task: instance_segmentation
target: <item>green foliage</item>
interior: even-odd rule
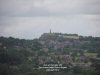
[[[91,60],[96,62],[91,62],[93,63],[91,67],[96,68],[94,69],[89,71],[89,72],[85,70],[81,67],[80,66],[76,66],[72,68],[68,69],[64,71],[64,70],[57,72],[47,72],[43,70],[38,70],[37,68],[39,64],[38,58],[40,57],[38,56],[42,56],[47,57],[51,52],[51,57],[58,54],[59,55],[67,55],[67,54],[72,56],[72,57],[75,62],[75,57],[79,56],[76,54],[79,53],[80,53],[81,56],[84,56],[84,51],[87,50],[87,52],[94,53],[98,53],[98,55],[96,56],[100,57],[100,38],[98,37],[86,37],[80,36],[80,38],[76,40],[76,39],[67,39],[61,36],[63,34],[59,33],[54,33],[50,34],[45,34],[38,39],[30,40],[20,39],[11,37],[7,38],[3,37],[0,37],[0,75],[78,75],[76,74],[85,75],[89,75],[90,72],[90,75],[100,75],[100,63],[99,65],[98,60]],[[69,36],[79,36],[76,34],[66,34],[63,35]],[[48,48],[49,51],[48,52],[42,51],[40,51],[44,48]],[[44,42],[44,44],[40,44],[42,43],[40,41]],[[60,61],[59,58],[58,56],[58,60]],[[62,61],[63,59],[62,57],[62,59],[60,58]],[[55,58],[54,62],[56,60]],[[56,49],[57,47],[57,51]]]

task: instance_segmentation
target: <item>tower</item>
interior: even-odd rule
[[[50,32],[51,34],[51,30],[50,28]]]

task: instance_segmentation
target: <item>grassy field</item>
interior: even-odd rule
[[[97,53],[84,53],[85,56],[90,57],[96,58],[97,57]]]

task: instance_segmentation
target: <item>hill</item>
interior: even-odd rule
[[[80,36],[76,34],[71,34],[53,33],[43,33],[39,39],[28,40],[15,38],[11,37],[8,38],[4,37],[0,37],[0,75],[47,75],[51,74],[49,73],[50,71],[53,75],[57,74],[58,75],[66,75],[64,74],[73,75],[78,75],[78,74],[82,75],[86,74],[87,75],[91,75],[91,73],[95,75],[98,73],[100,74],[100,68],[97,66],[100,66],[100,45],[100,37],[84,36]],[[58,69],[52,68],[54,69],[50,69],[50,67],[54,67],[55,65],[59,68]],[[65,67],[68,67],[64,69],[61,69]],[[61,64],[58,67],[57,65]],[[39,68],[41,67],[43,68],[41,69]],[[47,68],[44,68],[42,67],[46,67]]]

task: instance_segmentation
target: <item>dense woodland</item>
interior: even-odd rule
[[[80,36],[76,34],[70,34],[52,33],[46,33],[42,35],[40,35],[42,36],[38,39],[29,40],[21,39],[10,37],[0,37],[0,75],[52,75],[50,74],[55,75],[100,75],[100,37],[84,36]],[[53,72],[48,71],[48,72],[43,69],[39,70],[38,68],[40,64],[41,65],[45,63],[58,63],[58,60],[61,64],[62,63],[68,67],[67,69],[59,71],[60,72],[51,71]],[[83,61],[85,65],[89,63],[91,63],[90,65],[86,65],[89,67],[82,68],[85,66],[76,65],[76,64],[80,64],[83,63]],[[75,39],[76,36],[80,38]],[[72,36],[75,36],[75,38],[72,38]],[[83,58],[85,60],[80,60]],[[68,57],[69,55],[69,59],[67,59]],[[79,61],[77,60],[79,57]],[[66,57],[65,56],[65,55],[68,55]],[[70,35],[71,37],[71,38],[69,37]],[[72,65],[75,64],[75,66]],[[66,60],[68,61],[65,61]]]

